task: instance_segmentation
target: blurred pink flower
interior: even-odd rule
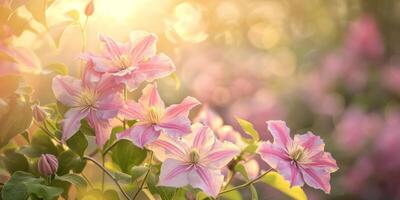
[[[366,113],[359,108],[355,107],[349,107],[345,112],[336,126],[335,133],[334,132],[336,141],[340,147],[342,149],[348,153],[356,153],[362,148],[373,138],[380,133],[381,128],[382,124],[382,120],[378,114],[370,113]]]
[[[96,138],[96,142],[101,148],[109,138],[111,130],[110,120],[115,117],[123,106],[123,100],[120,93],[121,87],[117,85],[112,77],[106,74],[97,82],[95,83],[85,81],[85,80],[82,81],[70,76],[61,76],[59,75],[53,78],[52,89],[57,100],[70,108],[65,114],[65,118],[62,123],[63,129],[62,140],[65,141],[74,135],[80,128],[80,121],[86,118],[90,126],[95,129]]]
[[[167,56],[163,54],[156,55],[156,45],[157,37],[156,35],[142,32],[132,32],[129,42],[123,43],[117,42],[107,36],[100,36],[100,40],[104,45],[105,47],[101,55],[99,55],[88,53],[83,56],[87,61],[93,64],[95,71],[102,73],[111,73],[113,77],[117,80],[117,82],[125,84],[130,91],[136,89],[141,82],[146,81],[150,82],[156,79],[164,77],[175,71],[175,67],[171,59]]]
[[[220,170],[229,163],[233,158],[239,154],[240,150],[233,144],[229,142],[222,142],[217,139],[212,131],[209,127],[197,123],[192,126],[192,133],[179,139],[174,138],[164,135],[154,142],[150,144],[149,148],[154,151],[156,157],[163,162],[161,168],[160,177],[158,185],[176,187],[182,187],[189,184],[195,188],[200,188],[207,194],[211,196],[216,197],[220,191],[224,178]]]
[[[302,135],[295,135],[294,140],[290,139],[290,131],[285,122],[283,121],[267,121],[268,127],[275,141],[272,144],[268,141],[261,144],[258,151],[264,161],[268,163],[273,168],[277,170],[286,180],[290,181],[291,186],[301,186],[305,183],[314,188],[321,189],[327,193],[329,193],[331,188],[329,183],[330,179],[330,173],[335,172],[338,168],[335,161],[330,153],[324,152],[324,144],[320,137],[315,135],[310,132]]]
[[[367,58],[375,60],[381,58],[384,53],[384,48],[382,40],[380,35],[379,28],[375,20],[371,16],[365,15],[355,21],[350,25],[349,32],[346,39],[346,49],[348,53],[356,57],[361,58]]]
[[[223,125],[223,121],[221,117],[222,116],[220,116],[206,104],[207,105],[203,105],[193,121],[195,122],[199,122],[210,127],[214,131]]]
[[[186,97],[180,104],[172,105],[167,108],[166,109],[164,103],[160,97],[158,92],[156,83],[153,83],[144,88],[138,103],[133,101],[128,101],[124,109],[121,110],[121,114],[125,116],[127,119],[138,120],[140,121],[129,129],[117,135],[117,139],[127,139],[131,141],[137,146],[141,147],[157,139],[162,131],[173,136],[181,136],[190,133],[190,125],[191,123],[188,117],[189,111],[194,107],[200,104],[194,97]]]
[[[374,165],[370,159],[366,156],[359,158],[356,162],[356,163],[343,178],[343,185],[347,188],[345,189],[349,190],[354,193],[360,192],[367,183],[368,178],[373,174],[374,166]]]
[[[396,94],[400,94],[400,66],[390,65],[392,66],[388,66],[383,69],[380,80],[383,87],[392,92]]]
[[[0,71],[0,76],[5,75],[23,73],[39,73],[41,69],[41,63],[39,59],[34,52],[28,49],[20,47],[16,47],[6,46],[0,43],[0,52],[1,56],[0,63],[1,66]]]

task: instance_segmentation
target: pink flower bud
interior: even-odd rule
[[[47,118],[48,114],[43,107],[40,106],[36,104],[32,106],[33,116],[34,119],[38,122],[42,122]]]
[[[41,175],[46,176],[50,176],[55,174],[57,170],[58,166],[58,162],[57,158],[53,155],[49,154],[42,154],[38,162],[38,170]]]
[[[91,16],[93,14],[94,10],[94,4],[93,0],[92,0],[86,5],[85,10],[85,15],[87,16]]]

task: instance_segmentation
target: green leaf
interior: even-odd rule
[[[219,196],[223,198],[221,199],[234,200],[242,200],[242,198],[241,193],[237,190],[236,190],[226,193],[223,194]]]
[[[307,200],[307,197],[302,188],[298,186],[292,187],[290,187],[290,183],[283,178],[279,173],[275,172],[269,172],[269,173],[265,175],[262,179],[263,182],[276,189],[280,191],[290,197],[297,200]]]
[[[145,159],[147,154],[145,150],[135,146],[133,143],[127,140],[120,140],[113,148],[111,151],[111,157],[114,163],[118,165],[123,173],[130,173],[130,169],[134,166],[141,164]]]
[[[28,198],[28,191],[26,187],[25,183],[30,184],[36,184],[41,182],[43,180],[34,177],[32,174],[25,172],[19,171],[12,174],[11,178],[7,181],[3,187],[1,192],[1,196],[3,200],[24,200]]]
[[[47,4],[47,0],[29,0],[26,4],[25,6],[30,13],[32,14],[33,18],[44,26],[47,27],[46,18],[46,12]]]
[[[249,187],[252,195],[252,200],[258,200],[258,196],[257,191],[253,184],[252,183]]]
[[[235,171],[240,173],[247,182],[249,179],[248,174],[246,170],[246,169],[243,164],[239,163],[237,165],[236,163],[235,170]]]
[[[109,189],[105,191],[103,196],[104,200],[118,200],[120,199],[118,194],[119,193],[114,190],[110,189]]]
[[[154,194],[158,194],[161,198],[163,200],[173,200],[173,199],[176,189],[171,187],[157,186],[158,181],[157,174],[156,176],[153,172],[149,173],[149,174],[146,182],[151,193]]]
[[[144,166],[136,166],[132,167],[131,171],[130,175],[131,173],[131,180],[134,181],[145,175],[145,174],[149,169],[148,167]]]
[[[56,176],[56,179],[68,182],[75,186],[79,189],[81,189],[85,190],[87,186],[87,183],[85,179],[80,176],[76,174],[66,174],[62,176]]]
[[[52,200],[59,196],[63,191],[63,189],[55,187],[48,186],[39,184],[34,184],[26,183],[25,185],[27,188],[28,193],[39,199],[48,200]]]
[[[29,165],[28,161],[25,156],[12,150],[11,150],[4,152],[4,157],[2,157],[2,161],[4,164],[7,170],[12,174],[17,171],[29,171]]]
[[[68,75],[68,71],[69,71],[67,66],[65,64],[61,63],[52,63],[54,64],[50,64],[45,67],[44,70],[47,70],[56,74],[63,75]]]
[[[82,132],[78,132],[71,137],[71,138],[66,141],[67,144],[70,149],[82,157],[85,151],[88,146],[88,142],[86,138]]]
[[[51,154],[57,156],[58,154],[58,150],[57,148],[46,133],[44,131],[40,130],[39,130],[32,135],[31,148],[33,148],[27,152],[32,153],[29,155],[25,154],[26,151],[23,151],[24,154],[30,157],[38,157],[42,154],[46,154],[44,153]]]
[[[57,173],[59,176],[69,173],[71,169],[72,170],[77,173],[80,173],[83,169],[86,163],[87,162],[83,159],[77,154],[70,150],[69,150],[62,152],[58,157],[59,165]]]
[[[10,139],[23,132],[30,127],[32,120],[32,111],[30,103],[24,101],[22,98],[14,96],[8,100],[6,107],[2,103],[1,109],[4,111],[3,109],[7,110],[0,118],[0,148],[8,143]],[[23,115],[20,114],[23,113]]]
[[[256,131],[251,123],[245,120],[238,117],[236,117],[237,120],[241,127],[244,131],[246,133],[251,136],[254,141],[258,141],[259,139],[259,133]]]
[[[62,102],[57,101],[57,110],[60,116],[63,117],[65,113],[69,110],[69,108],[61,103]]]
[[[89,126],[88,122],[84,119],[80,121],[82,122],[81,123],[80,132],[81,132],[86,135],[91,136],[95,136],[95,132],[94,129]]]

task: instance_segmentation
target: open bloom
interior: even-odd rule
[[[156,35],[142,32],[132,32],[129,42],[123,43],[117,42],[107,36],[100,36],[100,41],[103,42],[105,48],[101,55],[89,54],[84,55],[84,58],[90,63],[94,64],[94,71],[102,73],[108,72],[116,79],[118,83],[122,83],[126,85],[130,91],[136,89],[139,84],[144,81],[152,81],[156,79],[164,77],[175,71],[175,67],[171,59],[167,56],[163,54],[156,55],[156,45],[157,37]]]
[[[229,142],[222,142],[217,139],[210,128],[199,123],[192,125],[192,133],[178,139],[170,137],[164,134],[160,138],[149,145],[149,148],[154,151],[155,156],[162,162],[160,176],[158,185],[176,187],[182,187],[186,185],[190,185],[195,188],[200,188],[206,193],[211,196],[216,197],[220,191],[221,186],[224,178],[220,170],[225,166],[236,156],[240,153],[240,150],[233,144]]]
[[[108,75],[103,75],[98,83],[90,82],[85,79],[83,81],[70,76],[58,76],[54,77],[52,85],[53,92],[57,100],[71,108],[65,113],[65,118],[62,123],[63,129],[62,140],[65,141],[74,135],[80,129],[80,121],[86,118],[90,126],[95,129],[96,138],[96,142],[101,148],[109,138],[111,131],[110,120],[115,117],[123,106],[123,100],[121,94],[120,95],[121,88],[117,85],[112,77]]]
[[[189,111],[195,106],[200,103],[193,97],[187,97],[179,104],[172,105],[167,108],[166,109],[164,103],[160,97],[158,92],[156,82],[145,87],[138,102],[130,101],[127,102],[125,108],[121,110],[121,114],[125,116],[125,118],[140,121],[129,129],[117,135],[117,139],[127,139],[132,141],[137,146],[141,147],[157,139],[160,135],[161,131],[173,136],[181,136],[190,133],[190,121],[188,117]]]
[[[285,122],[281,121],[267,121],[268,127],[275,141],[271,144],[269,141],[261,144],[259,148],[259,153],[264,161],[266,161],[270,166],[278,171],[286,180],[290,181],[291,186],[301,186],[305,183],[314,188],[321,189],[327,193],[330,193],[330,174],[338,169],[336,162],[333,158],[330,153],[324,152],[324,144],[320,137],[315,135],[310,132],[302,135],[295,135],[294,140],[290,139],[290,131]]]

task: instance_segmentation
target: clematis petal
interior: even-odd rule
[[[198,113],[194,120],[194,122],[199,122],[209,126],[211,129],[215,130],[223,126],[223,121],[221,117],[206,104],[207,105],[203,105],[201,109]]]
[[[77,101],[81,91],[82,91],[81,82],[81,81],[73,77],[69,76],[63,76],[57,75],[57,76],[53,78],[52,87],[53,92],[57,100],[66,105],[72,107],[79,106]]]
[[[317,189],[321,189],[326,193],[330,193],[330,191],[331,187],[329,183],[330,179],[330,173],[322,169],[314,168],[302,168],[301,171],[302,171],[302,175],[303,177],[305,182],[310,186]]]
[[[156,45],[157,37],[155,34],[151,34],[142,32],[132,32],[130,35],[131,45],[131,49],[129,50],[129,54],[131,57],[133,61],[140,61],[146,58],[148,58],[154,56],[156,52]]]
[[[169,119],[178,117],[179,116],[183,116],[187,117],[189,115],[189,111],[194,107],[200,104],[200,102],[196,99],[192,97],[187,97],[179,104],[177,104],[169,106],[166,110],[165,118]]]
[[[94,127],[96,138],[96,144],[100,147],[102,148],[109,138],[110,138],[112,126],[110,125],[109,120],[100,119],[95,112],[91,112],[90,114],[89,112],[88,119],[89,124],[93,129]]]
[[[99,40],[104,43],[105,50],[111,58],[116,58],[120,57],[123,51],[123,46],[112,39],[111,37],[103,35],[99,35]]]
[[[148,145],[148,148],[152,150],[157,158],[159,160],[162,162],[168,158],[172,158],[178,160],[185,161],[189,160],[187,158],[186,152],[188,152],[189,148],[182,140],[176,138],[172,138],[164,134],[162,134],[158,139]]]
[[[201,163],[211,168],[213,168],[220,169],[228,164],[235,156],[239,155],[240,151],[240,150],[237,146],[230,142],[224,141],[226,142],[221,142],[217,140],[214,146],[216,146],[209,153],[205,155],[205,157],[201,159]]]
[[[138,64],[138,72],[144,74],[145,80],[149,82],[150,82],[156,79],[165,77],[172,73],[174,70],[175,72],[175,66],[170,58],[164,54],[159,54],[161,55],[154,56]]]
[[[131,100],[128,100],[125,105],[120,111],[120,113],[124,118],[132,120],[134,119],[139,120],[144,120],[145,118],[145,109],[139,104]]]
[[[274,145],[275,143],[279,145],[280,145],[285,148],[287,148],[290,143],[292,143],[292,139],[290,137],[290,129],[287,127],[285,122],[284,121],[276,120],[270,120],[272,121],[267,121],[268,127],[268,129],[272,135],[274,139]]]
[[[175,117],[177,118],[167,119],[163,119],[157,126],[161,128],[167,134],[171,136],[177,137],[181,137],[191,132],[190,124],[191,124],[190,120],[186,117]]]
[[[297,167],[295,163],[288,161],[280,161],[277,166],[277,170],[284,178],[286,180],[290,182],[291,187],[296,186],[302,186],[304,183],[300,169]]]
[[[188,177],[188,173],[192,170],[192,166],[187,164],[187,163],[169,158],[163,162],[163,163],[161,167],[159,180],[158,185],[161,186],[177,187],[181,187],[185,186],[189,184]]]
[[[195,188],[199,188],[205,192],[207,194],[213,197],[216,197],[220,191],[223,181],[224,177],[221,173],[220,170],[214,170],[205,168],[200,166],[196,166],[195,170],[194,170],[189,173],[189,183]]]
[[[163,102],[158,92],[156,83],[153,83],[148,85],[143,89],[142,94],[142,95],[139,100],[139,103],[144,106],[148,107],[155,106],[155,107],[159,106],[163,108],[165,107]]]
[[[156,140],[160,135],[160,131],[155,130],[153,125],[149,124],[140,124],[132,127],[118,134],[117,135],[117,139],[127,139],[134,143],[137,147],[143,148],[144,146],[145,145],[150,143]]]
[[[114,94],[111,94],[103,96],[99,99],[96,105],[97,109],[96,112],[98,117],[102,119],[110,119],[115,117],[119,112],[119,111],[123,106],[123,99],[119,92]]]
[[[113,94],[118,95],[117,93],[122,91],[122,85],[115,81],[115,79],[112,75],[108,74],[103,74],[101,78],[98,83],[94,86],[96,91],[100,96],[105,95]]]
[[[110,59],[104,56],[90,53],[86,53],[82,55],[81,58],[82,59],[86,61],[87,65],[91,65],[96,72],[103,73],[107,72],[110,73],[116,72],[120,70],[120,68],[114,64],[112,62]]]
[[[62,136],[62,140],[65,141],[67,140],[75,134],[79,129],[81,124],[80,125],[80,121],[88,115],[88,111],[86,110],[82,110],[78,108],[71,108],[71,109],[67,111],[62,122],[63,132]]]
[[[215,144],[216,138],[214,134],[211,129],[207,126],[203,125],[199,123],[195,123],[197,124],[192,125],[192,134],[191,134],[184,136],[184,138],[188,143],[192,144],[192,147],[198,149],[201,153],[205,153],[211,150]]]
[[[272,144],[268,141],[266,142],[262,142],[259,147],[258,152],[263,160],[269,165],[273,168],[276,169],[278,165],[278,163],[283,162],[288,162],[290,159],[288,153],[283,149],[277,146]]]
[[[331,155],[330,153],[326,152],[322,152],[310,158],[311,161],[307,163],[302,164],[302,166],[317,168],[321,168],[331,173],[337,171],[338,169],[338,167],[335,160]]]
[[[134,70],[135,71],[130,72],[130,73],[125,75],[125,76],[118,78],[117,79],[120,83],[124,83],[127,87],[129,91],[133,91],[138,88],[138,87],[145,79],[145,74],[143,74]]]
[[[310,156],[317,154],[324,151],[324,143],[320,137],[313,134],[314,133],[308,132],[305,134],[299,135],[295,135],[294,137],[294,141],[296,144],[300,144],[305,150],[307,150]]]

